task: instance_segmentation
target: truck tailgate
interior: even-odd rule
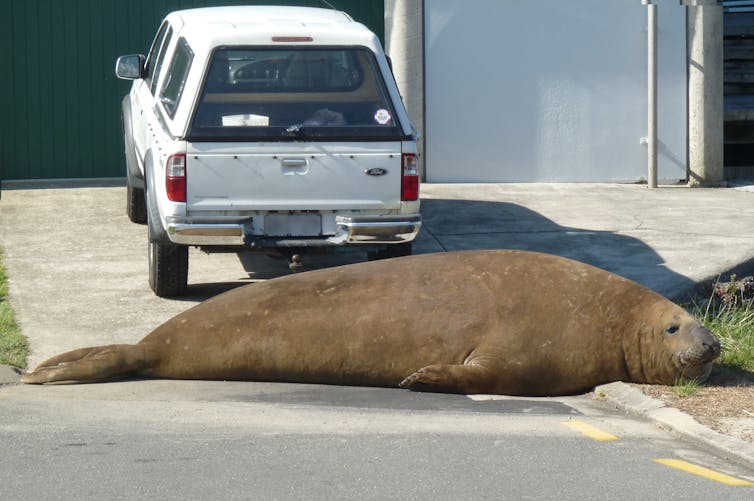
[[[401,142],[339,143],[230,143],[193,143],[188,146],[186,164],[188,212],[275,210],[320,210],[395,209],[400,207],[401,168]]]

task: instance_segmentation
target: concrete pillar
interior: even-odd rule
[[[688,2],[688,98],[689,186],[724,186],[723,149],[723,9],[715,0],[693,0]]]
[[[421,132],[422,136],[418,144],[420,156],[420,171],[423,179],[427,178],[424,163],[424,55],[424,0],[385,0],[385,50],[392,60],[394,74],[412,124]]]

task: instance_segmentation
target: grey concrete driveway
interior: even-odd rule
[[[741,189],[692,189],[669,187],[652,190],[636,185],[589,185],[513,184],[497,185],[431,184],[422,186],[424,227],[415,246],[415,253],[484,248],[520,248],[560,254],[593,264],[634,279],[672,298],[684,298],[698,285],[735,269],[751,272],[754,254],[754,193]],[[64,350],[89,345],[136,342],[165,320],[204,299],[232,287],[289,273],[286,262],[262,256],[227,254],[207,254],[191,249],[188,297],[179,300],[156,298],[147,285],[147,228],[130,223],[125,214],[125,189],[116,181],[113,186],[63,187],[52,184],[5,184],[0,201],[0,239],[10,277],[11,297],[25,334],[30,338],[32,350],[29,366]],[[309,268],[346,264],[366,258],[361,254],[307,258]]]

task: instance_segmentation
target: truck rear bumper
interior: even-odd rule
[[[304,247],[318,247],[365,244],[370,245],[395,244],[414,241],[421,227],[421,214],[403,216],[390,215],[386,216],[335,216],[336,234],[328,236],[296,237],[283,237],[251,234],[250,229],[251,225],[239,223],[228,224],[186,223],[168,220],[167,231],[169,239],[176,244],[203,246],[232,246],[287,247],[299,246]]]

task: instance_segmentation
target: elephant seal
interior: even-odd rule
[[[571,394],[587,391],[600,384],[619,380],[640,383],[674,384],[679,378],[705,379],[721,349],[718,340],[685,310],[637,283],[583,263],[552,255],[514,250],[452,252],[403,257],[296,274],[246,286],[218,295],[168,320],[135,345],[115,345],[78,349],[53,357],[22,378],[23,383],[104,381],[130,376],[188,379],[275,381],[394,387],[423,391],[541,396]]]

